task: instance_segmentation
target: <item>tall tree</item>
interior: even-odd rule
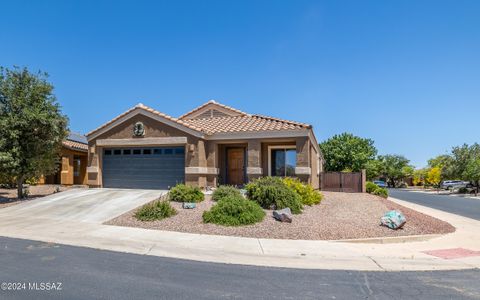
[[[440,155],[428,160],[428,165],[430,169],[435,168],[440,168],[441,172],[441,176],[443,180],[449,179],[453,179],[457,176],[454,175],[453,165],[453,159],[451,155],[443,154],[445,155]]]
[[[397,181],[402,179],[406,177],[405,171],[411,172],[412,170],[409,168],[405,168],[409,166],[409,160],[403,156],[399,155],[385,155],[383,156],[379,156],[379,160],[382,161],[383,167],[383,172],[382,170],[383,175],[388,181],[390,186],[395,187]]]
[[[35,74],[31,73],[25,68],[18,68],[10,69],[0,68],[0,172],[3,176],[16,182],[18,193],[18,198],[23,198],[23,184],[26,179],[37,176],[50,174],[55,171],[62,140],[66,137],[68,118],[62,114],[53,92],[53,87],[47,80],[48,74],[40,72]]]
[[[470,159],[470,160],[467,164],[467,165],[463,174],[463,178],[470,181],[474,182],[476,187],[477,187],[477,192],[480,185],[480,156]]]
[[[343,133],[339,135],[335,135],[322,143],[320,145],[325,161],[325,171],[359,171],[365,168],[368,162],[374,159],[377,153],[377,150],[374,146],[373,140],[356,136],[349,133]]]
[[[367,162],[365,166],[366,172],[367,180],[373,180],[377,178],[383,174],[384,166],[383,161],[382,161],[378,159],[374,159]]]
[[[471,161],[476,159],[480,157],[480,145],[477,143],[470,145],[464,144],[461,146],[453,147],[452,152],[452,160],[451,167],[452,179],[465,179],[465,172],[467,171],[467,167]]]

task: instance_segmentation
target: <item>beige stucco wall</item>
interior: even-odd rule
[[[89,140],[88,169],[87,177],[89,186],[102,187],[102,173],[101,169],[103,148],[95,144],[98,139],[137,139],[139,143],[128,147],[143,146],[142,138],[187,137],[187,142],[185,146],[185,168],[197,168],[201,170],[209,170],[203,173],[191,174],[185,174],[185,180],[187,184],[203,187],[208,186],[215,186],[224,182],[226,177],[225,152],[226,147],[243,147],[246,151],[246,181],[263,176],[268,176],[268,146],[287,145],[294,146],[297,152],[297,167],[311,169],[311,174],[297,175],[300,179],[318,188],[318,173],[317,162],[318,156],[314,151],[312,143],[309,137],[284,138],[271,138],[232,140],[205,140],[190,134],[183,130],[173,127],[144,115],[138,114],[103,133],[94,139]],[[146,134],[142,137],[133,137],[133,127],[136,122],[143,122]],[[218,170],[218,174],[214,173]]]
[[[88,185],[98,187],[102,186],[102,174],[101,172],[103,148],[96,145],[96,141],[100,139],[138,139],[138,144],[130,147],[143,146],[142,141],[143,138],[181,137],[187,137],[187,143],[185,146],[185,167],[207,167],[207,161],[205,141],[186,132],[163,123],[146,116],[139,114],[112,128],[106,132],[89,141],[89,152],[88,167],[93,167],[88,174]],[[206,175],[200,174],[188,174],[184,177],[187,184],[205,186],[206,184]],[[134,123],[140,122],[144,123],[145,133],[143,137],[134,137],[133,132]],[[158,146],[162,146],[160,143]]]

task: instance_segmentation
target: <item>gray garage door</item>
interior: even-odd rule
[[[185,152],[184,147],[154,147],[150,148],[120,148],[104,149],[102,174],[103,172],[103,186],[107,188],[128,188],[151,189],[166,189],[184,181],[185,163]]]

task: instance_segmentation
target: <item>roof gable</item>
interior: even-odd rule
[[[93,139],[106,132],[117,125],[122,123],[139,114],[142,114],[165,124],[186,132],[195,136],[199,137],[203,137],[203,133],[201,129],[193,125],[155,110],[140,103],[134,107],[130,109],[111,120],[97,128],[86,134],[88,140]]]
[[[227,117],[231,117],[247,115],[249,114],[239,110],[219,103],[214,100],[211,100],[194,109],[179,117],[179,119],[189,120],[190,119],[203,119],[208,118]]]

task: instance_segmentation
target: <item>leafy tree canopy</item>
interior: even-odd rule
[[[62,140],[66,137],[68,118],[62,114],[53,92],[53,86],[46,81],[48,74],[39,72],[35,74],[31,73],[26,69],[14,68],[13,70],[0,68],[0,173],[4,179],[15,181],[17,185],[19,198],[23,197],[22,189],[24,181],[28,178],[43,175],[47,175],[55,171]]]
[[[395,187],[396,181],[403,179],[408,176],[413,175],[413,169],[409,165],[409,160],[403,156],[399,155],[385,155],[383,156],[379,156],[379,160],[383,166],[382,174],[389,182],[391,186]]]
[[[322,143],[320,145],[325,161],[325,171],[359,171],[362,169],[366,168],[368,162],[374,159],[377,153],[377,150],[374,146],[373,140],[359,137],[349,133],[343,133],[339,135],[335,135]]]

